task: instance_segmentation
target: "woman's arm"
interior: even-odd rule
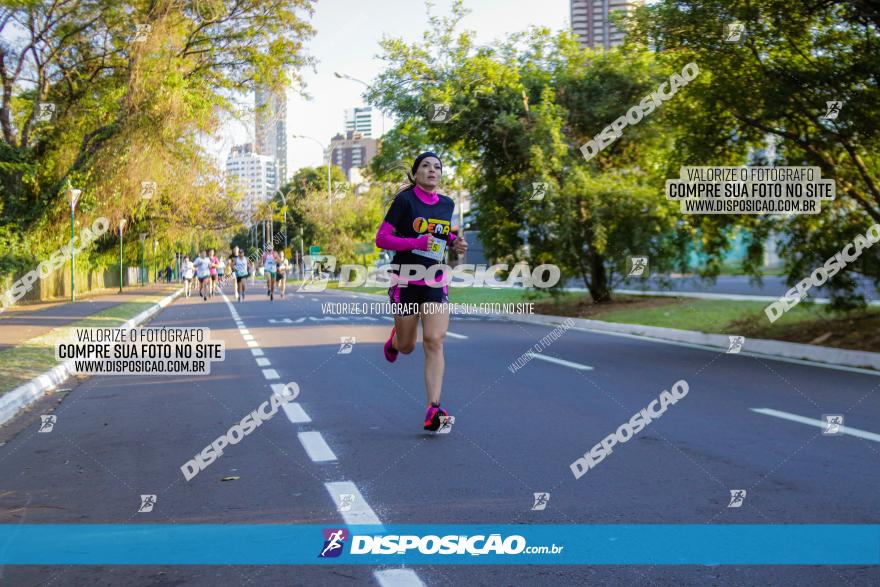
[[[423,235],[417,238],[407,238],[394,236],[394,227],[389,223],[383,221],[375,237],[375,243],[377,247],[388,250],[398,251],[421,250],[428,250],[430,246],[430,235]]]

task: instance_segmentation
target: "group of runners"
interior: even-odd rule
[[[192,295],[194,287],[194,279],[198,281],[198,295],[205,301],[213,297],[229,281],[234,279],[236,301],[245,301],[247,279],[255,274],[255,266],[253,261],[245,255],[245,251],[236,246],[227,258],[217,258],[214,249],[202,250],[194,260],[190,260],[189,256],[185,256],[181,269],[181,275],[184,285],[184,295],[188,298]],[[267,283],[267,296],[274,302],[275,288],[279,287],[282,299],[286,289],[286,278],[290,265],[282,252],[275,252],[273,247],[270,243],[260,260]]]

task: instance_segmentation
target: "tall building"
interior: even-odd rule
[[[231,149],[226,162],[226,176],[228,187],[240,190],[243,194],[240,211],[244,220],[253,220],[258,205],[273,196],[279,187],[279,177],[277,171],[277,163],[274,157],[258,154],[251,143],[236,145]]]
[[[345,124],[344,128],[346,132],[350,131],[360,133],[364,138],[372,138],[372,107],[359,107],[345,110]]]
[[[609,14],[620,11],[626,14],[644,2],[640,0],[570,0],[571,12],[571,24],[573,31],[578,37],[583,47],[608,49],[622,44],[624,35],[614,27],[609,18]]]
[[[376,154],[378,141],[364,136],[360,133],[352,131],[346,131],[345,135],[338,134],[332,138],[330,143],[332,163],[342,168],[348,181],[352,181],[352,168],[365,168]]]
[[[280,186],[287,182],[287,102],[286,95],[283,91],[274,93],[263,87],[258,87],[255,92],[256,119],[255,124],[255,146],[257,154],[273,157],[277,163],[277,175]]]

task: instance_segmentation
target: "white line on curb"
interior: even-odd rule
[[[455,333],[448,331],[446,332],[447,336],[458,339],[466,339],[470,338],[468,336]]]
[[[538,353],[528,353],[533,359],[537,359],[556,364],[579,370],[593,370],[594,368],[590,366],[577,363]]]
[[[347,525],[361,524],[378,525],[382,524],[375,512],[371,509],[355,484],[348,481],[340,482],[326,482],[325,486],[338,510],[341,502],[340,494],[352,494],[354,498],[351,503],[351,509],[347,511],[339,511]]]
[[[749,408],[754,412],[787,420],[822,428],[826,428],[827,424],[821,420],[813,419],[782,411],[765,408]],[[841,433],[869,440],[876,442],[880,442],[880,434],[873,433],[850,427],[846,425],[841,425]]]
[[[327,444],[320,432],[316,431],[298,432],[298,438],[310,459],[314,462],[321,462],[336,461],[337,457]]]

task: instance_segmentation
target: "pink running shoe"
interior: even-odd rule
[[[441,417],[448,418],[449,416],[447,411],[441,407],[439,403],[433,404],[427,409],[423,430],[435,432],[439,430],[443,422]]]
[[[396,361],[399,355],[399,351],[393,348],[392,343],[396,331],[396,327],[392,327],[391,334],[384,346],[384,354],[387,361],[392,363]]]

